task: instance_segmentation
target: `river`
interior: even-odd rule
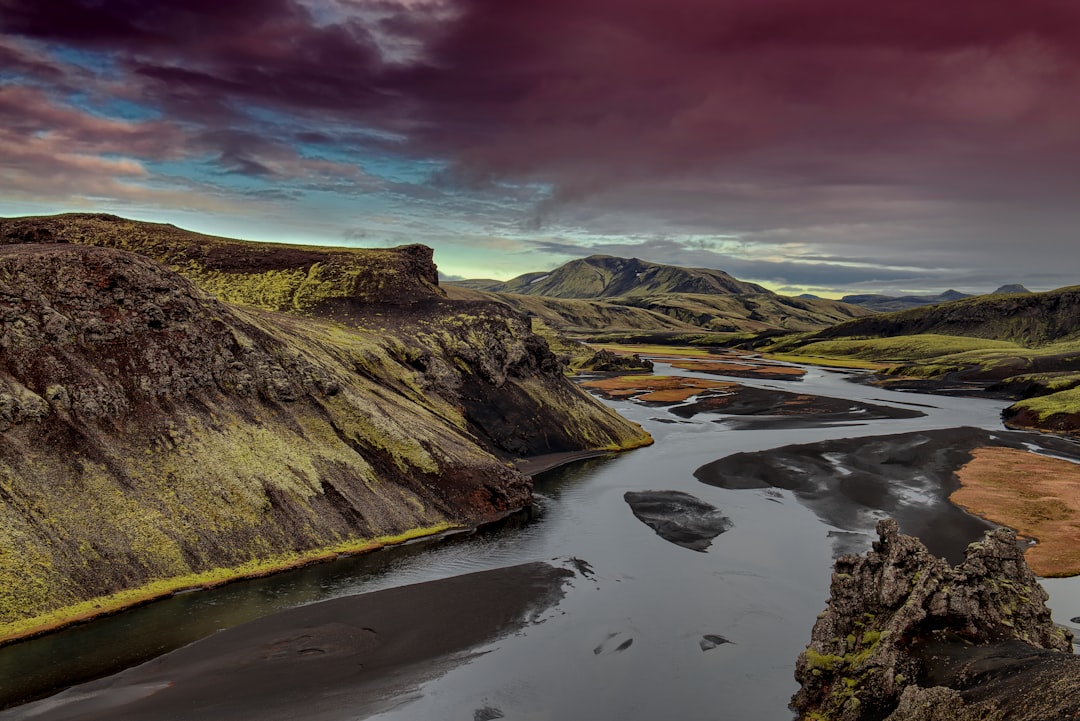
[[[623,415],[643,425],[656,439],[655,445],[625,454],[577,463],[543,474],[535,480],[541,514],[530,522],[441,542],[427,542],[174,598],[0,650],[0,685],[6,702],[136,663],[227,627],[286,608],[320,600],[534,561],[568,565],[573,558],[587,562],[593,574],[576,576],[561,602],[524,630],[491,643],[465,661],[398,698],[372,718],[388,721],[427,719],[618,719],[629,721],[663,718],[789,720],[795,658],[807,643],[816,615],[825,607],[834,548],[829,526],[788,492],[776,490],[731,490],[702,484],[693,475],[700,466],[736,452],[764,450],[788,444],[963,426],[999,430],[1002,401],[893,392],[850,382],[845,374],[811,367],[801,382],[738,380],[748,385],[922,410],[926,416],[819,427],[733,430],[712,413],[681,419],[662,408],[628,401],[609,402]],[[666,542],[635,517],[622,497],[626,491],[682,490],[718,507],[733,523],[704,553]],[[1069,619],[1080,615],[1080,584],[1074,578],[1048,582],[1055,620],[1080,631]],[[0,712],[0,720],[33,718],[48,707],[32,703]],[[716,377],[657,364],[655,373]],[[701,643],[706,634],[727,642]],[[341,719],[357,718],[343,709]]]

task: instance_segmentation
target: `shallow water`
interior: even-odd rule
[[[100,675],[275,610],[329,598],[532,561],[583,559],[595,575],[575,578],[563,601],[538,624],[488,646],[484,652],[398,700],[395,707],[371,718],[390,720],[496,718],[495,711],[513,719],[791,719],[786,703],[795,689],[794,663],[826,601],[834,545],[829,528],[785,490],[729,490],[701,484],[692,475],[702,465],[733,453],[829,439],[961,426],[1000,429],[1001,401],[897,393],[852,383],[840,373],[811,368],[803,382],[739,380],[747,385],[916,408],[927,416],[818,427],[733,430],[716,414],[700,414],[687,422],[664,409],[623,400],[610,404],[654,434],[656,445],[630,453],[578,463],[542,475],[536,482],[543,515],[531,523],[445,542],[419,544],[175,598],[0,651],[0,687],[8,698],[24,697],[43,685]],[[622,497],[626,491],[671,490],[687,492],[720,509],[734,525],[716,538],[706,553],[668,543],[635,517]],[[1058,622],[1080,615],[1080,583],[1067,579],[1047,583]],[[0,719],[26,718],[36,708],[31,705],[0,713]],[[657,363],[656,373],[716,377],[676,369]],[[866,548],[871,538],[855,535],[845,545]],[[705,634],[729,640],[708,649]]]

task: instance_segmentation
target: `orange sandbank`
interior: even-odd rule
[[[952,494],[950,500],[972,513],[1014,529],[1021,535],[1035,539],[1038,543],[1027,550],[1025,556],[1035,573],[1046,578],[1080,575],[1080,465],[1026,451],[995,447],[984,447],[973,450],[973,459],[957,472],[962,488]]]

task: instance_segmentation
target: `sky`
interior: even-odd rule
[[[597,253],[721,270],[785,293],[988,291],[1009,282],[1040,291],[1080,282],[1080,2],[1060,0],[492,0],[0,0],[0,216],[94,210],[253,240],[373,247],[419,242],[432,246],[443,277],[507,278]]]

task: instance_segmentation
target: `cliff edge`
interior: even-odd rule
[[[531,480],[511,467],[516,460],[554,453],[631,448],[651,442],[647,434],[569,383],[547,345],[530,331],[528,320],[494,303],[454,303],[442,298],[428,248],[349,251],[337,270],[349,283],[321,286],[318,302],[285,304],[225,302],[200,285],[209,271],[171,271],[157,258],[100,244],[37,242],[44,220],[33,235],[0,245],[0,642],[194,586],[207,585],[489,520],[531,503]],[[269,262],[293,276],[333,264],[320,255],[267,259],[263,246],[212,238],[237,264],[230,287],[252,288]],[[249,249],[266,262],[245,270],[239,259]]]

